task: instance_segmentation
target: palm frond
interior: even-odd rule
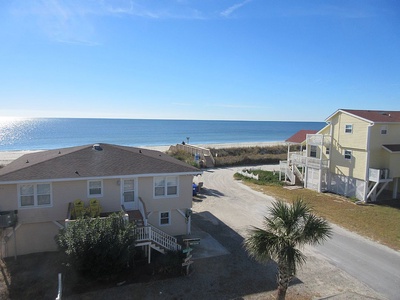
[[[302,199],[297,199],[289,206],[285,202],[277,201],[273,203],[268,215],[264,217],[264,228],[253,227],[248,236],[244,241],[244,245],[250,256],[261,262],[265,262],[271,259],[275,260],[281,268],[285,268],[285,272],[290,272],[286,275],[294,276],[297,271],[297,267],[305,263],[306,258],[299,249],[295,248],[307,244],[317,244],[321,243],[332,235],[331,229],[327,221],[312,214],[312,211]]]

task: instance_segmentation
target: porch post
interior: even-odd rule
[[[191,214],[188,218],[187,227],[187,234],[190,235],[191,233]]]
[[[398,187],[399,177],[395,177],[397,178],[394,178],[393,183],[393,188],[392,199],[397,199]]]
[[[152,263],[151,262],[151,245],[150,244],[146,247],[148,247],[148,264]]]

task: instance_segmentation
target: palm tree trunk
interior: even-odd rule
[[[287,289],[286,289],[282,287],[278,287],[278,290],[276,299],[279,300],[285,300],[286,294]]]
[[[286,296],[287,289],[292,278],[291,274],[288,269],[286,265],[282,264],[281,263],[278,267],[278,277],[277,275],[278,287],[277,295],[276,299],[279,300],[284,300]]]

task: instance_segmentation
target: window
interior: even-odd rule
[[[134,180],[124,180],[124,186],[123,184],[124,193],[123,191],[124,202],[133,202],[134,200]]]
[[[352,151],[350,150],[344,150],[344,158],[347,160],[351,160],[352,156]]]
[[[314,157],[315,159],[317,156],[317,147],[315,146],[311,146],[310,153],[310,157]]]
[[[351,124],[346,124],[345,127],[345,133],[352,133],[353,131],[353,125]]]
[[[160,215],[159,222],[160,226],[162,226],[169,225],[170,223],[170,212],[160,212],[160,213],[159,217]]]
[[[327,147],[326,148],[325,154],[328,155],[330,154],[330,149],[331,148]]]
[[[381,126],[381,133],[382,135],[386,135],[388,130],[388,129],[386,125],[382,125],[384,126]]]
[[[94,196],[102,196],[102,181],[100,180],[95,180],[91,181],[88,181],[88,195],[89,197]]]
[[[47,183],[43,183],[39,184],[23,184],[19,186],[19,207],[38,207],[51,206],[52,202],[51,195],[51,185]]]
[[[167,176],[165,177],[156,177],[154,180],[154,196],[157,197],[174,196],[178,195],[178,177],[176,176]]]

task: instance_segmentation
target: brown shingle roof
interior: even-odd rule
[[[306,139],[306,135],[309,134],[315,134],[319,131],[315,130],[300,130],[293,135],[287,139],[286,138],[286,142],[299,144],[303,143]]]
[[[59,149],[33,153],[24,155],[6,166],[0,170],[0,182],[27,180],[43,180],[62,179],[101,177],[107,177],[146,174],[193,173],[200,172],[198,169],[174,158],[164,153],[158,151],[108,144],[101,144],[102,150],[96,150],[90,145]]]
[[[342,109],[338,111],[341,111],[346,112],[367,120],[370,121],[380,123],[393,123],[400,122],[400,111],[391,111],[369,110],[358,110],[346,109]]]

